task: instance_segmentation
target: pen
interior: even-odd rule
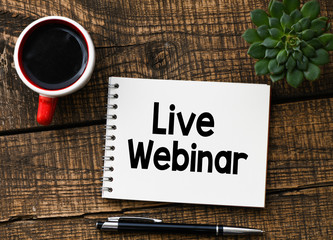
[[[125,231],[134,231],[157,232],[179,233],[202,234],[209,234],[218,236],[235,235],[251,235],[262,234],[265,232],[259,229],[236,227],[231,227],[218,225],[198,224],[184,224],[164,223],[159,219],[146,218],[138,217],[109,217],[108,221],[102,222],[97,222],[96,225],[97,229],[104,231],[116,231],[120,232]]]

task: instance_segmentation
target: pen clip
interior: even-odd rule
[[[162,221],[161,219],[157,219],[142,217],[135,217],[127,216],[123,216],[121,217],[109,217],[108,220],[110,222],[142,222],[157,223],[161,223]]]

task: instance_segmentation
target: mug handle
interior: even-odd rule
[[[39,95],[39,101],[37,115],[37,122],[42,125],[48,125],[51,123],[55,110],[58,99],[57,97],[53,98],[52,97],[48,97],[41,95]]]

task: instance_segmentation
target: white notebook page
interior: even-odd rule
[[[186,81],[139,79],[111,77],[110,82],[107,114],[106,147],[105,154],[102,197],[106,198],[166,202],[172,202],[257,207],[264,207],[265,203],[266,170],[267,160],[270,89],[270,85],[260,84],[226,83],[218,82]],[[114,84],[118,84],[119,88],[115,88]],[[116,93],[119,98],[114,98]],[[116,119],[111,118],[116,114]]]

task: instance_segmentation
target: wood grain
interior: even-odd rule
[[[300,190],[268,195],[266,209],[242,208],[232,208],[213,206],[204,206],[184,204],[173,204],[158,208],[152,208],[137,210],[124,211],[125,214],[132,216],[143,216],[163,219],[166,222],[176,223],[201,224],[221,224],[233,226],[240,226],[258,228],[266,231],[265,236],[245,237],[226,237],[222,239],[326,239],[333,234],[333,219],[331,215],[333,208],[333,204],[332,195],[333,187],[326,187]],[[41,219],[37,220],[27,219],[19,221],[14,221],[0,224],[0,239],[32,239],[36,240],[41,239],[218,239],[215,237],[179,234],[177,235],[167,233],[163,234],[141,233],[123,233],[101,232],[95,228],[96,221],[105,219],[110,216],[118,216],[121,214],[91,214],[80,217],[70,218],[61,218]]]
[[[0,200],[1,204],[0,221],[8,220],[30,216],[37,218],[64,216],[77,216],[92,212],[109,211],[117,211],[138,206],[156,205],[156,203],[146,203],[122,201],[109,201],[101,198],[102,154],[104,127],[100,125],[88,127],[63,130],[40,132],[28,134],[23,134],[1,137],[1,174]]]
[[[93,125],[93,126],[2,136],[0,140],[2,147],[0,151],[0,178],[3,182],[0,186],[0,221],[6,221],[27,216],[35,218],[41,218],[65,216],[79,216],[90,213],[107,212],[120,212],[125,209],[159,205],[158,203],[106,200],[101,198],[100,187],[100,182],[103,151],[103,136],[105,132],[103,125]],[[333,99],[323,99],[274,105],[271,110],[271,120],[269,146],[267,184],[267,194],[273,194],[293,190],[300,190],[314,187],[333,186],[333,154],[332,150],[333,140]],[[320,204],[328,205],[328,201]]]
[[[269,77],[259,77],[255,75],[253,66],[255,61],[247,55],[248,44],[240,37],[247,28],[253,28],[250,18],[250,11],[255,8],[267,9],[267,2],[247,0],[239,2],[230,0],[218,1],[156,1],[150,0],[142,1],[138,0],[116,1],[34,1],[28,4],[23,1],[14,1],[0,0],[0,59],[3,66],[0,70],[0,113],[0,131],[12,131],[38,127],[35,118],[37,107],[37,95],[21,83],[15,71],[13,61],[13,51],[16,40],[21,31],[30,23],[40,17],[51,15],[60,15],[69,17],[81,23],[91,34],[97,49],[97,63],[92,79],[86,87],[75,94],[61,99],[52,125],[74,124],[83,122],[102,121],[105,114],[104,104],[105,102],[107,78],[111,76],[209,81],[241,82],[254,83],[270,83]],[[333,62],[323,67],[321,78],[314,82],[304,82],[300,88],[295,89],[287,85],[284,80],[272,85],[272,102],[281,102],[329,96],[333,96]],[[333,18],[333,3],[328,0],[320,2],[323,15]]]

